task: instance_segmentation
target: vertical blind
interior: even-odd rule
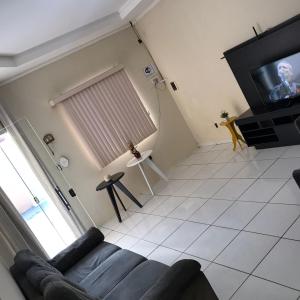
[[[139,97],[124,69],[121,70],[88,87],[67,99],[62,103],[67,113],[75,126],[101,166],[104,167],[128,150],[128,142],[131,141],[135,144],[139,143],[157,130]]]

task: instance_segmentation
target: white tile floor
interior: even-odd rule
[[[124,222],[120,225],[115,217],[101,227],[108,241],[152,259],[171,265],[180,259],[189,258],[199,261],[203,270],[220,299],[245,300],[249,299],[266,300],[296,300],[300,295],[300,190],[291,178],[293,169],[300,168],[300,146],[261,150],[249,148],[234,153],[229,143],[220,145],[201,147],[168,172],[169,182],[159,182],[154,188],[156,196],[142,195],[138,198],[145,206],[141,209],[133,205],[127,213],[122,212]]]

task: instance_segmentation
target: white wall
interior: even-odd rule
[[[260,27],[265,30],[278,24],[295,15],[300,13],[300,0],[269,0],[265,1],[257,0],[246,1],[236,0],[162,0],[139,21],[137,26],[143,38],[168,82],[174,81],[178,84],[179,90],[172,93],[178,106],[199,144],[211,143],[228,139],[228,133],[225,128],[215,129],[214,123],[219,120],[220,111],[225,109],[232,115],[237,115],[249,108],[245,99],[226,61],[220,59],[226,50],[254,36],[252,26]]]
[[[116,64],[124,65],[128,73],[157,126],[161,124],[158,132],[147,139],[139,146],[139,150],[154,149],[153,158],[164,171],[188,154],[196,147],[196,143],[192,135],[168,90],[156,91],[151,82],[143,76],[143,67],[152,62],[150,58],[143,48],[138,44],[134,35],[129,28],[118,33],[55,62],[0,88],[0,102],[17,118],[27,117],[37,131],[40,137],[49,132],[53,134],[56,140],[54,149],[57,158],[64,155],[70,158],[70,167],[64,171],[66,176],[77,191],[78,195],[94,221],[98,225],[109,219],[113,214],[112,208],[105,192],[96,192],[95,189],[98,183],[103,180],[105,174],[112,174],[121,170],[127,171],[124,182],[136,194],[143,191],[147,191],[146,185],[137,168],[126,169],[126,164],[131,156],[127,153],[103,169],[99,169],[95,163],[89,157],[72,129],[59,105],[53,109],[49,106],[48,101],[52,98],[72,87],[78,83]],[[152,184],[158,179],[148,168]],[[158,100],[160,104],[159,110]]]
[[[0,284],[0,299],[3,300],[25,300],[25,299],[18,287],[16,283],[12,277],[10,273],[0,262],[0,279],[1,277]]]

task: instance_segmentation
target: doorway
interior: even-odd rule
[[[45,188],[32,168],[16,142],[12,136],[8,131],[4,131],[0,136],[0,185],[2,189],[6,194],[23,219],[36,237],[43,248],[50,258],[54,256],[73,242],[79,234],[74,229],[75,226],[70,225],[71,220],[63,212],[63,208],[57,206],[53,200],[53,195]]]

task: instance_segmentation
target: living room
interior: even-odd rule
[[[262,98],[263,91],[257,92],[249,72],[263,72],[279,61],[292,61],[300,48],[296,38],[300,7],[298,1],[203,1],[162,0],[158,1],[91,1],[84,4],[77,1],[34,2],[5,1],[1,4],[3,46],[0,52],[0,129],[1,166],[5,165],[0,173],[1,201],[15,229],[10,231],[0,220],[1,261],[6,269],[13,265],[16,251],[27,248],[50,259],[91,227],[98,227],[105,237],[103,242],[100,233],[92,232],[93,238],[101,243],[108,243],[170,267],[182,259],[200,263],[202,276],[192,293],[188,287],[193,280],[189,279],[175,297],[173,290],[182,274],[188,278],[192,268],[182,269],[174,280],[158,280],[155,286],[162,282],[166,286],[148,290],[143,297],[119,292],[122,281],[108,293],[91,295],[107,299],[221,299],[297,299],[300,295],[300,262],[297,254],[300,250],[299,189],[293,177],[293,171],[300,168],[300,135],[297,130],[297,84],[295,95],[269,105]],[[241,132],[234,132],[249,144],[241,143],[234,152],[229,131],[219,123],[221,110],[229,113],[223,123],[234,120]],[[8,278],[12,286],[7,295],[0,293],[0,299],[24,299],[22,294],[12,294],[18,287]],[[24,193],[32,198],[27,204],[16,205]],[[98,107],[93,97],[97,94],[106,99]],[[113,119],[114,134],[106,130]],[[123,98],[117,103],[118,92],[122,89]],[[85,108],[79,104],[82,99],[89,101]],[[242,117],[249,108],[254,115]],[[253,44],[253,51],[240,52]],[[120,143],[115,140],[125,131]],[[133,142],[133,149],[129,150],[128,142]],[[296,63],[292,74],[297,77]],[[132,198],[144,207],[139,207]]]

